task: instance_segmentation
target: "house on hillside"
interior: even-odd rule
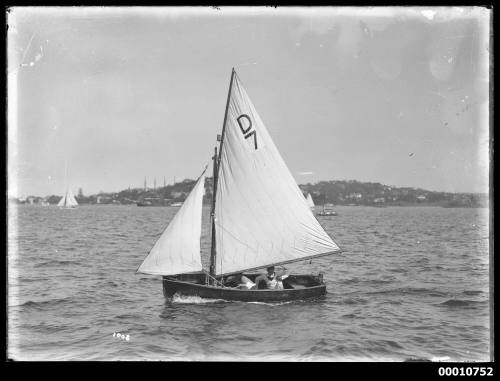
[[[170,193],[170,197],[173,199],[178,199],[187,197],[188,192],[173,191]]]
[[[104,196],[100,195],[98,195],[96,200],[97,204],[108,204],[112,202],[112,199],[109,197]]]
[[[346,198],[353,199],[358,199],[358,200],[363,198],[362,194],[360,193],[352,193],[348,195],[347,194]]]

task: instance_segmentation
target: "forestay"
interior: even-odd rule
[[[266,266],[270,264],[284,263],[339,251],[339,247],[327,234],[313,215],[306,200],[280,155],[256,110],[236,74],[234,72],[234,81],[229,94],[229,102],[222,146],[215,208],[216,244],[216,275],[227,274]]]
[[[193,189],[173,219],[162,234],[149,253],[137,271],[144,273],[156,275],[170,275],[193,272],[202,270],[200,251],[201,223],[202,215],[202,201],[204,193],[205,170],[197,181]]]

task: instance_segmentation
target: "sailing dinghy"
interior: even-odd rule
[[[58,206],[62,209],[73,209],[77,207],[78,203],[75,198],[71,190],[69,188],[61,199],[58,204]]]
[[[282,281],[283,289],[254,289],[238,288],[238,279],[244,274],[252,283],[259,274],[253,271],[275,265],[281,265],[333,254],[341,252],[340,248],[325,231],[314,216],[305,198],[282,158],[233,68],[231,76],[222,131],[219,150],[215,147],[213,159],[213,193],[211,211],[211,246],[209,272],[203,269],[200,253],[202,206],[206,167],[187,198],[140,266],[138,272],[162,276],[164,297],[171,298],[176,294],[214,299],[273,302],[316,297],[327,293],[322,275],[290,275]]]
[[[334,210],[325,209],[325,205],[323,205],[323,208],[321,212],[317,213],[318,216],[337,216],[337,212],[333,211]]]

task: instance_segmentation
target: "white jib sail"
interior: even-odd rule
[[[156,275],[172,275],[193,272],[202,270],[200,251],[201,225],[202,215],[202,201],[204,193],[205,170],[196,183],[190,194],[153,247],[137,271],[144,273]]]
[[[314,202],[313,201],[312,197],[310,193],[308,193],[307,198],[307,202],[310,208],[314,208],[315,206]]]
[[[333,252],[340,251],[339,247],[327,234],[313,215],[306,200],[279,153],[241,83],[235,73],[229,104],[221,155],[216,201],[215,217],[216,233],[216,274],[226,274],[300,259]]]

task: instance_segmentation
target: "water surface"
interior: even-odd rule
[[[8,329],[8,357],[17,360],[252,360],[401,361],[411,358],[457,361],[489,361],[488,210],[421,207],[337,207],[338,217],[317,217],[320,222],[345,251],[340,254],[286,266],[291,272],[306,273],[323,272],[328,294],[318,299],[277,304],[251,303],[204,300],[197,298],[177,298],[170,303],[163,298],[160,277],[134,273],[178,208],[168,207],[104,206],[82,206],[75,210],[22,205],[9,210],[15,217],[14,230],[9,234]],[[208,215],[205,207],[202,242],[203,260],[207,266],[210,245]],[[113,336],[116,332],[129,334],[129,341]]]

